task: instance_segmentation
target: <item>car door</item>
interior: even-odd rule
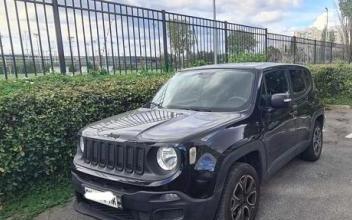
[[[297,138],[296,141],[299,146],[306,146],[310,139],[310,132],[312,120],[311,111],[312,113],[312,98],[310,92],[312,89],[312,85],[310,73],[306,70],[300,67],[296,67],[288,70],[289,72],[289,76],[291,88],[292,100],[292,106],[294,111],[296,128],[295,134]]]
[[[289,83],[286,69],[279,69],[271,71],[264,73],[263,80],[266,94],[262,94],[266,99],[266,106],[262,117],[264,129],[263,140],[266,148],[269,168],[269,173],[274,172],[284,164],[288,161],[287,156],[288,151],[293,148],[295,144],[295,120],[293,114],[292,115],[293,110],[291,104],[289,107],[285,108],[276,109],[271,107],[270,102],[271,95],[281,93],[286,93],[290,94]]]

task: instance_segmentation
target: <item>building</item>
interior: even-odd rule
[[[298,37],[303,38],[311,39],[322,40],[322,36],[323,30],[321,30],[315,27],[311,27],[303,30],[294,32],[294,36]],[[335,43],[343,44],[343,37],[342,37],[339,29],[341,28],[339,26],[335,26],[333,27],[329,27],[329,32],[334,31],[335,37]]]

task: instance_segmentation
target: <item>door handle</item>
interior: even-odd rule
[[[283,100],[283,102],[288,103],[289,103],[293,100],[291,98],[287,98]]]

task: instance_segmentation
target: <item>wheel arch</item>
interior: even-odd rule
[[[317,116],[315,120],[315,122],[319,122],[323,127],[325,120],[325,119],[323,114],[322,114],[318,116]]]
[[[325,121],[325,117],[324,110],[322,109],[318,110],[320,111],[315,112],[312,118],[311,127],[311,132],[310,137],[312,138],[314,127],[316,122],[319,121],[317,122],[321,123],[322,127],[324,126]]]
[[[251,142],[238,147],[230,153],[224,157],[225,158],[221,161],[221,165],[218,169],[218,173],[215,187],[216,190],[222,190],[225,183],[227,179],[228,174],[231,170],[234,165],[238,162],[242,162],[247,163],[253,166],[256,170],[261,180],[265,179],[267,167],[266,162],[266,158],[265,149],[262,143],[258,140]],[[220,194],[222,193],[217,193]]]
[[[324,110],[322,109],[320,109],[314,113],[312,119],[312,123],[314,127],[314,123],[317,121],[321,122],[323,126],[325,121],[325,117]]]
[[[266,178],[267,169],[266,160],[266,154],[265,149],[261,141],[257,140],[245,144],[237,148],[230,153],[222,160],[221,165],[218,169],[218,174],[216,180],[214,195],[216,197],[214,198],[218,208],[224,188],[225,184],[228,178],[228,174],[229,174],[236,163],[241,162],[247,163],[253,166],[257,172],[259,177],[259,182]],[[217,207],[216,212],[219,211]]]

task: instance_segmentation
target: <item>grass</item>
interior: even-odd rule
[[[26,192],[20,192],[18,196],[13,196],[5,201],[2,205],[0,202],[0,219],[11,219],[26,220],[32,219],[36,216],[49,208],[59,205],[67,203],[73,195],[73,189],[71,188],[71,184],[68,178],[60,182],[54,180],[44,181],[33,186]]]
[[[323,103],[327,105],[347,105],[352,106],[352,99],[350,97],[344,96],[339,96],[341,97],[329,98],[325,98],[323,99]]]

